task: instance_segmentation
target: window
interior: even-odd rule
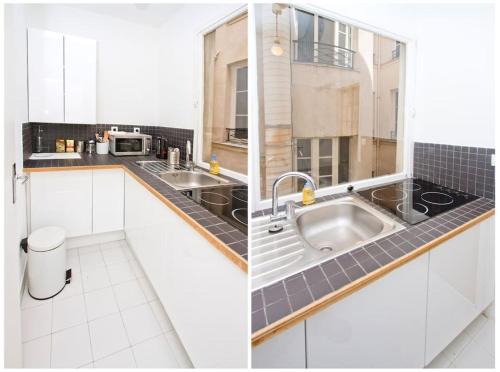
[[[259,107],[258,123],[259,137],[260,191],[261,199],[271,198],[272,184],[277,176],[289,171],[300,171],[310,174],[320,189],[381,176],[401,173],[403,165],[403,141],[404,125],[401,111],[404,101],[405,44],[393,39],[321,14],[315,14],[292,7],[284,9],[279,17],[280,24],[292,25],[288,31],[280,31],[280,43],[286,50],[281,56],[271,55],[269,40],[273,40],[275,16],[272,12],[272,4],[257,4],[255,13],[257,56],[256,70]],[[280,195],[301,192],[304,182],[299,180],[280,184]],[[395,45],[399,45],[399,58],[393,60],[392,53]],[[289,44],[291,53],[286,53]]]
[[[248,136],[248,67],[246,66],[235,68],[234,91],[234,125],[232,128],[228,128],[228,141],[230,142],[246,144]]]
[[[209,163],[212,154],[215,154],[222,168],[246,175],[247,171],[248,93],[247,19],[247,14],[245,13],[219,26],[212,31],[204,35],[204,60],[203,115],[202,162]]]
[[[296,62],[309,63],[316,63],[349,68],[353,68],[353,52],[351,43],[352,39],[352,30],[349,25],[331,20],[324,17],[298,10],[294,10],[292,17],[295,28],[294,32],[295,40],[293,40],[294,48],[294,59]]]

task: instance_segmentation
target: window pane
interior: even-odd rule
[[[303,157],[310,157],[311,155],[311,140],[309,139],[297,139],[297,156],[298,158]]]
[[[332,175],[332,159],[330,158],[320,158],[319,161],[319,174],[320,176],[327,175]]]
[[[247,140],[247,98],[246,93],[240,94],[236,91],[247,92],[247,68],[248,50],[241,45],[246,45],[248,38],[247,15],[240,15],[203,36],[203,53],[197,63],[203,64],[203,89],[201,93],[203,110],[201,141],[199,141],[202,162],[210,162],[211,155],[215,153],[222,167],[241,174],[247,174],[248,155],[245,147]],[[218,54],[225,56],[230,56],[230,58],[215,58]],[[241,65],[235,66],[235,62]]]
[[[319,180],[319,188],[327,187],[332,186],[332,178],[331,176],[329,177],[320,177]]]
[[[301,11],[295,11],[297,17],[296,21],[297,27],[297,53],[296,60],[307,62],[312,62],[314,54],[314,17],[312,14]]]
[[[311,170],[311,159],[297,159],[297,170],[301,172],[310,172]]]
[[[245,92],[237,92],[236,95],[236,115],[246,115],[248,111],[247,94],[246,90]]]
[[[248,80],[247,76],[248,74],[248,70],[247,66],[242,68],[238,68],[237,71],[237,81],[236,90],[239,91],[244,91],[248,90],[248,83],[247,85]]]
[[[330,139],[320,139],[319,142],[319,156],[322,157],[328,156],[332,156],[332,140]]]
[[[334,45],[334,22],[325,18],[321,17],[319,17],[318,24],[318,39],[319,43],[323,43],[332,45],[333,43]]]
[[[272,184],[278,175],[294,170],[310,170],[314,179],[324,186],[363,180],[401,172],[404,163],[402,134],[405,128],[400,116],[398,121],[398,108],[405,100],[404,84],[405,44],[388,37],[322,16],[304,12],[293,8],[284,10],[280,16],[280,25],[291,25],[292,33],[280,33],[280,44],[293,46],[290,58],[286,53],[279,57],[272,55],[269,43],[258,43],[256,70],[259,111],[258,119],[260,166],[261,180],[255,180],[263,199],[269,199]],[[256,4],[256,30],[259,40],[273,40],[275,16],[271,4]],[[284,183],[279,194],[295,193],[302,181],[294,181],[288,190]],[[402,49],[397,59],[392,56],[398,54],[395,45]],[[314,38],[315,28],[317,33],[317,45]]]
[[[238,129],[247,129],[248,127],[248,122],[247,124],[248,117],[246,116],[237,116],[235,119],[235,127]]]

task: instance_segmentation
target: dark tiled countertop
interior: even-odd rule
[[[201,228],[208,232],[230,250],[231,255],[235,257],[230,257],[238,266],[245,270],[247,266],[247,243],[248,239],[246,235],[209,211],[194,202],[156,177],[146,171],[135,164],[136,161],[147,160],[159,160],[152,156],[136,156],[116,157],[110,154],[102,155],[81,153],[81,159],[55,160],[33,160],[25,159],[23,164],[25,172],[48,171],[52,169],[63,168],[88,169],[103,167],[122,167],[128,172],[134,175],[167,200],[189,217]]]
[[[294,316],[305,312],[305,308],[314,303],[319,305],[324,301],[328,300],[337,293],[342,293],[351,282],[360,281],[365,277],[367,282],[372,280],[369,274],[379,269],[385,268],[398,267],[395,261],[405,256],[410,257],[425,246],[434,241],[438,244],[440,238],[454,230],[458,231],[463,226],[478,217],[491,213],[495,206],[493,200],[485,198],[480,198],[448,212],[439,215],[417,225],[410,225],[359,195],[345,193],[317,198],[317,203],[343,197],[348,195],[358,197],[376,209],[400,223],[406,228],[390,235],[286,278],[263,288],[253,291],[252,296],[252,341],[255,345],[278,332],[278,328],[285,329],[286,322],[293,322]],[[253,217],[263,216],[269,214],[269,209],[253,213]]]

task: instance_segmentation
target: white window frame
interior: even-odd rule
[[[195,125],[196,131],[195,135],[194,158],[197,166],[209,170],[209,162],[203,161],[203,124],[204,96],[204,36],[231,20],[234,19],[248,11],[247,5],[236,5],[234,9],[224,16],[220,17],[209,23],[204,27],[200,29],[196,36],[195,40],[196,46],[194,56],[194,68],[195,84],[193,104],[195,112],[194,116],[196,121]],[[248,184],[249,176],[220,166],[220,173]],[[250,127],[251,119],[250,111],[248,121]],[[248,146],[250,149],[250,140]],[[247,157],[250,158],[250,153]]]
[[[413,156],[413,136],[412,129],[415,123],[415,106],[416,64],[417,56],[416,41],[409,37],[391,32],[379,27],[374,26],[316,6],[300,4],[300,9],[329,18],[391,38],[396,39],[404,43],[406,47],[401,47],[401,53],[405,60],[405,93],[404,104],[399,106],[399,118],[404,120],[403,152],[402,171],[395,174],[382,176],[324,188],[316,191],[316,197],[345,192],[348,185],[352,185],[354,190],[398,181],[412,176]],[[259,129],[258,120],[259,116],[257,76],[256,66],[257,58],[256,29],[254,4],[250,4],[249,9],[249,67],[249,90],[251,94],[249,118],[249,148],[253,148],[254,160],[250,162],[249,174],[251,182],[249,200],[252,212],[271,207],[271,199],[261,199],[260,179],[259,136]],[[280,204],[288,200],[301,201],[302,193],[294,193],[280,197]]]
[[[246,91],[237,91],[237,73],[239,69],[246,68],[248,69],[248,60],[238,62],[234,63],[231,67],[231,128],[236,128],[236,116],[247,116],[247,131],[248,129],[248,110],[246,115],[237,115],[236,113],[237,93]],[[242,147],[247,147],[247,144],[237,144]],[[247,105],[248,103],[248,81],[247,83]],[[231,144],[231,142],[227,142]]]

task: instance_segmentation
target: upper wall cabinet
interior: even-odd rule
[[[64,102],[65,110],[65,122],[70,123],[96,123],[96,41],[89,39],[78,37],[65,35],[64,39],[65,93],[65,98]]]
[[[64,123],[64,68],[63,64],[64,42],[64,38],[62,34],[43,30],[33,29],[28,29],[28,80],[29,120],[33,122],[41,122]]]
[[[67,123],[96,123],[96,41],[89,39],[61,34],[49,31],[34,29],[28,29],[28,71],[29,121],[34,122]]]

